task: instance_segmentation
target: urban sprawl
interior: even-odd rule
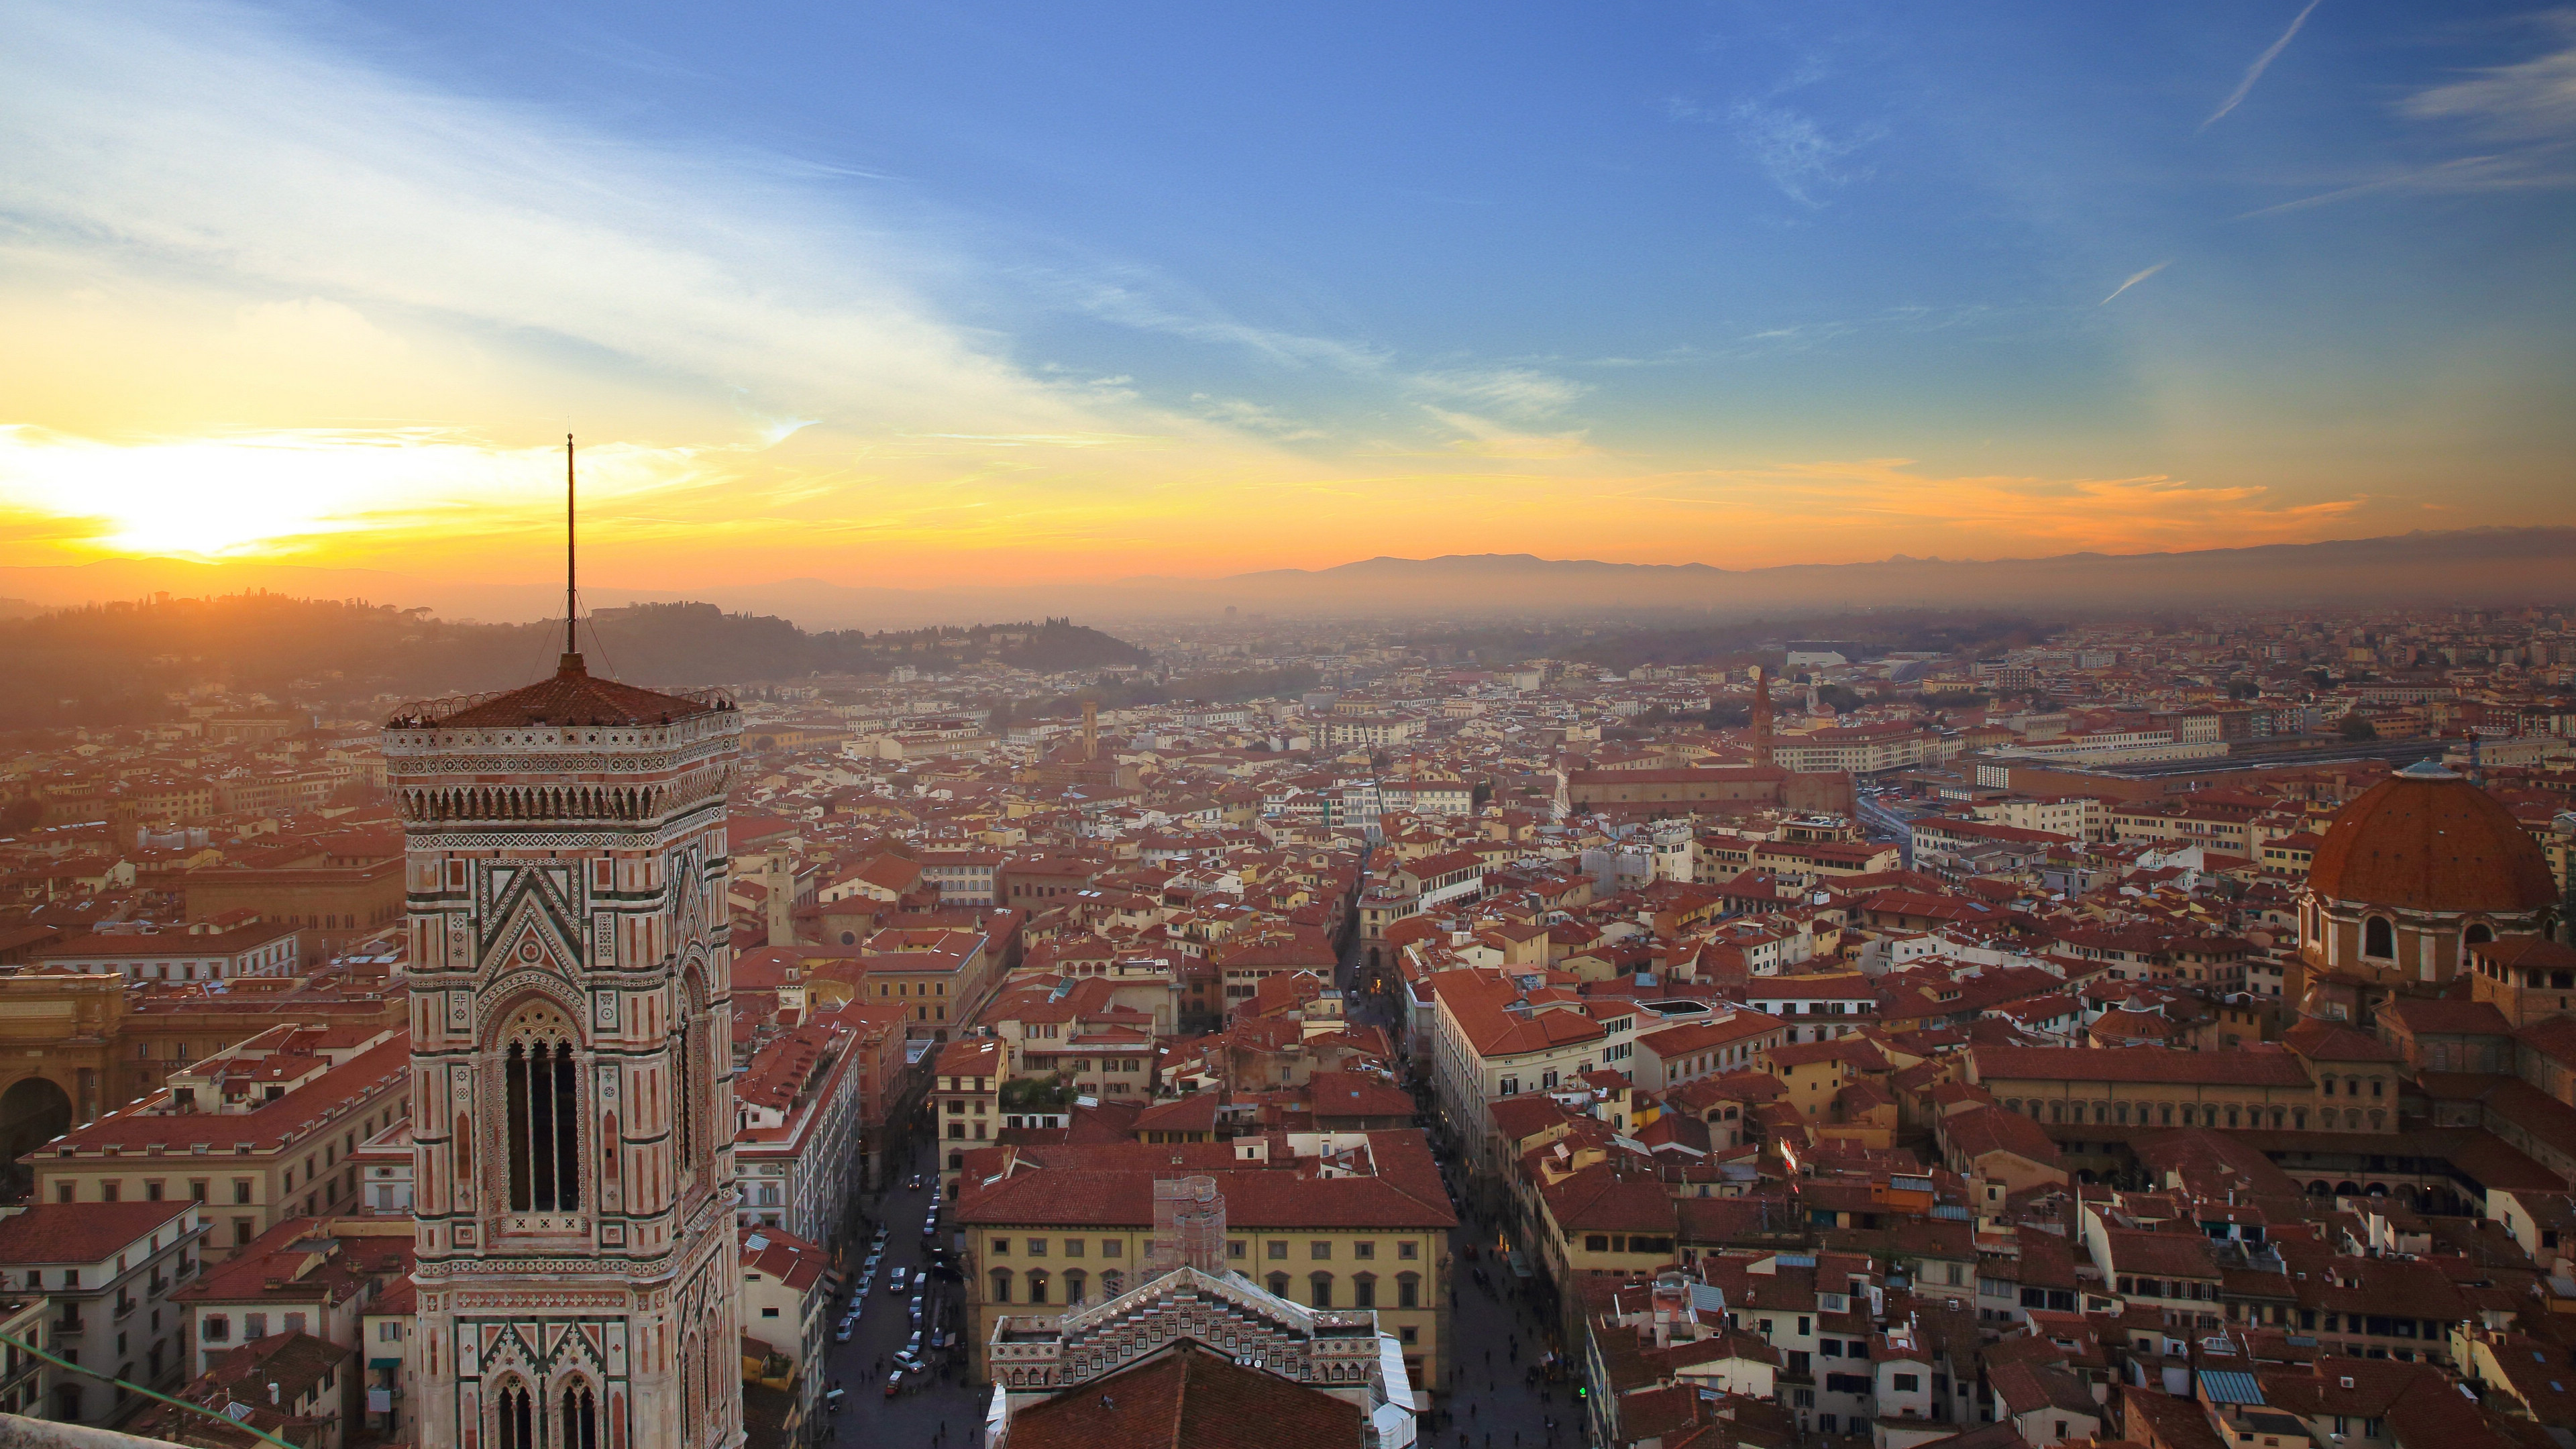
[[[2576,642],[2563,611],[2394,610],[2071,623],[1999,647],[1923,648],[1780,635],[1740,651],[1623,665],[1501,653],[1488,630],[1235,616],[1118,629],[1150,662],[1043,674],[1005,661],[1006,628],[877,673],[618,684],[573,652],[523,690],[431,702],[205,684],[172,695],[160,722],[19,731],[0,770],[1,1411],[220,1449],[905,1445],[1873,1449],[2568,1449],[2576,1439]],[[1172,681],[1214,679],[1249,697],[1175,698]]]

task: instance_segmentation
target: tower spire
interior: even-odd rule
[[[559,665],[560,672],[584,672],[576,640],[577,602],[575,481],[574,470],[574,438],[567,432],[566,443],[566,611],[564,649]]]

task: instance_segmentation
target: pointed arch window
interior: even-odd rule
[[[531,1396],[525,1387],[514,1384],[502,1391],[496,1405],[498,1449],[536,1449],[534,1437],[534,1406]]]
[[[695,1166],[696,1154],[695,1136],[696,1062],[694,1021],[692,1013],[679,1024],[673,1049],[673,1070],[674,1093],[672,1105],[679,1171],[686,1174]]]
[[[596,1409],[592,1392],[587,1386],[576,1384],[564,1389],[562,1401],[562,1438],[557,1449],[598,1449]]]
[[[512,1041],[504,1059],[511,1211],[527,1213],[577,1212],[580,1205],[578,1071],[569,1042]]]

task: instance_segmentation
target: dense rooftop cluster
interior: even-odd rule
[[[1470,1246],[1544,1305],[1554,1370],[1586,1382],[1586,1432],[1606,1444],[2104,1440],[2200,1449],[2300,1436],[2357,1449],[2576,1433],[2576,1261],[2576,952],[2567,941],[2576,647],[2562,616],[2534,612],[2083,625],[1984,651],[1792,638],[1636,660],[1572,637],[1541,658],[1467,631],[1222,619],[1144,639],[1145,661],[1041,673],[997,645],[859,674],[693,681],[742,726],[728,832],[739,1219],[747,1262],[827,1253],[910,1134],[926,1133],[954,1212],[975,1371],[1017,1402],[1030,1439],[1101,1430],[1052,1400],[1127,1322],[1192,1315],[1305,1356],[1297,1393],[1334,1390],[1325,1341],[1372,1314],[1391,1354],[1350,1433],[1387,1434],[1376,1413],[1455,1411],[1467,1336],[1446,1304]],[[91,1024],[94,1074],[6,1111],[19,1189],[48,1207],[205,1190],[202,1256],[272,1259],[408,1204],[402,836],[372,732],[210,691],[179,725],[29,736],[0,786],[19,815],[0,941],[0,1048],[39,1059],[32,1009]],[[661,696],[591,679],[562,710],[376,704],[403,731],[660,724]],[[236,1334],[240,1348],[175,1344],[154,1371],[209,1375],[200,1396],[275,1362],[326,1388],[346,1366],[301,1338]],[[1184,1416],[1285,1392],[1221,1356],[1115,1367]],[[1173,1179],[1204,1180],[1222,1205],[1197,1279],[1164,1281],[1156,1215]],[[778,1273],[793,1325],[745,1361],[812,1362],[828,1274]],[[153,1160],[250,1154],[197,1180]],[[1344,1426],[1344,1413],[1279,1399],[1280,1420]],[[378,1274],[355,1275],[351,1302],[392,1301]]]

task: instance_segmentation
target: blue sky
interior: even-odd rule
[[[43,93],[0,108],[0,138],[31,145],[0,260],[0,304],[44,331],[0,475],[21,510],[61,512],[66,479],[137,478],[173,447],[250,434],[300,455],[363,443],[408,459],[347,494],[325,485],[236,546],[364,552],[441,528],[441,487],[503,489],[543,419],[571,416],[630,453],[631,487],[670,528],[636,532],[634,565],[667,564],[692,532],[715,573],[782,568],[819,528],[855,567],[883,572],[893,551],[1053,573],[1180,572],[1485,548],[1665,561],[1766,562],[2175,546],[2571,520],[2569,392],[2576,11],[2249,1],[2155,6],[1727,4],[1396,6],[144,6],[127,48],[76,7],[34,5]],[[120,402],[107,387],[141,354],[231,358],[241,381],[216,390],[152,375]],[[75,273],[118,318],[68,330],[50,303]],[[146,531],[113,521],[45,547],[142,547]],[[359,377],[401,398],[399,436],[355,394]],[[719,499],[749,509],[710,555],[703,525]],[[218,119],[228,86],[270,98]],[[372,362],[316,363],[339,343]]]

